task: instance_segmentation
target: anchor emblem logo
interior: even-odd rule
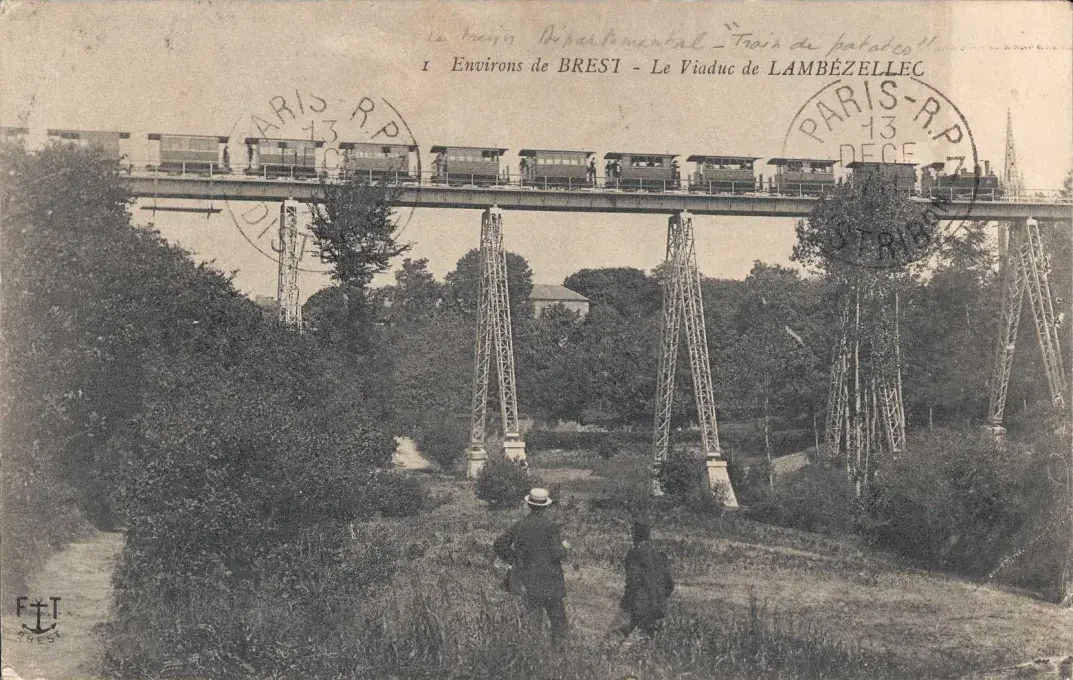
[[[57,627],[58,611],[58,603],[61,599],[60,597],[52,596],[48,598],[52,604],[52,618],[54,622],[46,627],[42,627],[42,610],[46,610],[48,606],[42,599],[38,599],[35,603],[23,604],[30,599],[26,596],[18,596],[16,599],[16,616],[20,618],[23,611],[34,609],[36,610],[36,623],[34,627],[30,627],[26,623],[21,624],[22,628],[36,635],[40,635],[52,631]]]

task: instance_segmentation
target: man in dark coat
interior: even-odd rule
[[[562,538],[559,529],[547,514],[547,508],[553,503],[547,489],[535,488],[524,499],[530,507],[530,514],[515,524],[495,541],[493,548],[498,557],[512,566],[510,575],[511,591],[522,596],[536,623],[542,626],[545,610],[550,620],[553,640],[561,640],[566,632],[566,618],[564,605],[565,585],[562,564],[568,545]]]
[[[638,522],[633,525],[633,545],[625,559],[626,582],[625,593],[620,606],[630,617],[630,622],[619,631],[627,639],[634,629],[640,629],[643,636],[650,637],[655,633],[666,614],[668,599],[675,588],[665,555],[650,542],[650,528],[646,523]]]

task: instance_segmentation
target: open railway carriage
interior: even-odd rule
[[[490,186],[500,183],[501,159],[506,149],[499,148],[449,146],[433,146],[430,151],[434,154],[432,182],[458,186],[472,185],[477,186]]]
[[[388,182],[395,183],[413,180],[412,170],[415,166],[411,161],[411,155],[417,152],[417,145],[389,145],[370,143],[343,142],[338,145],[343,157],[341,170],[345,176],[366,179],[370,182]]]
[[[916,194],[917,180],[916,165],[909,163],[894,163],[864,162],[858,161],[847,164],[846,168],[855,174],[862,173],[877,173],[893,182],[896,188],[908,194]]]
[[[125,146],[130,137],[130,133],[124,132],[71,130],[48,129],[47,134],[49,140],[86,147],[96,147],[102,150],[106,159],[116,161],[120,161],[126,154]]]
[[[753,193],[758,189],[754,172],[754,164],[758,157],[691,155],[686,160],[696,163],[695,170],[690,177],[689,191],[715,194],[732,194]]]
[[[605,154],[605,187],[636,190],[663,191],[680,188],[680,174],[676,159],[679,154],[642,154],[612,152]]]
[[[769,189],[775,194],[818,196],[835,185],[834,166],[838,161],[823,159],[771,158],[767,164],[774,166],[774,172],[769,181]]]
[[[583,151],[524,149],[519,151],[521,184],[525,186],[554,189],[589,188],[595,186],[595,166],[590,167],[590,158],[594,152]]]
[[[288,139],[245,138],[247,150],[247,174],[276,178],[283,177],[310,178],[318,176],[318,169],[316,151],[323,143],[319,141]]]
[[[155,142],[159,169],[166,172],[173,173],[217,174],[230,172],[230,160],[226,151],[229,137],[223,136],[186,135],[151,133],[147,136],[151,143]]]
[[[993,200],[1000,198],[1004,195],[1003,187],[998,178],[993,172],[989,161],[984,161],[983,173],[977,167],[975,172],[963,167],[950,174],[945,173],[946,162],[938,161],[924,167],[921,174],[921,192],[924,196],[949,200],[970,200],[974,199]]]
[[[21,146],[25,145],[26,139],[29,132],[28,128],[22,127],[12,127],[0,126],[0,142],[4,143],[15,144]]]

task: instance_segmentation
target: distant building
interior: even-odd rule
[[[275,318],[279,318],[279,305],[277,299],[274,297],[262,295],[257,295],[254,300],[255,304],[263,310],[266,315]]]
[[[562,286],[551,284],[534,284],[530,297],[534,309],[534,313],[538,318],[544,310],[555,305],[560,304],[569,310],[576,312],[583,318],[588,314],[590,303],[589,299],[578,293]]]

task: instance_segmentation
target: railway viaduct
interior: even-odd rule
[[[394,200],[399,206],[441,209],[466,209],[483,210],[494,205],[504,210],[659,214],[664,215],[685,211],[697,215],[710,215],[799,218],[807,215],[815,201],[814,197],[775,195],[716,195],[680,192],[629,192],[595,189],[566,189],[544,190],[515,187],[459,187],[430,184],[404,184],[397,187]],[[140,198],[281,202],[289,199],[305,203],[315,199],[318,182],[306,180],[187,176],[173,176],[137,172],[124,177],[124,182],[133,195]],[[1073,202],[1026,198],[1017,199],[956,201],[947,204],[946,212],[959,218],[995,221],[1020,221],[1031,217],[1042,222],[1073,219]]]

